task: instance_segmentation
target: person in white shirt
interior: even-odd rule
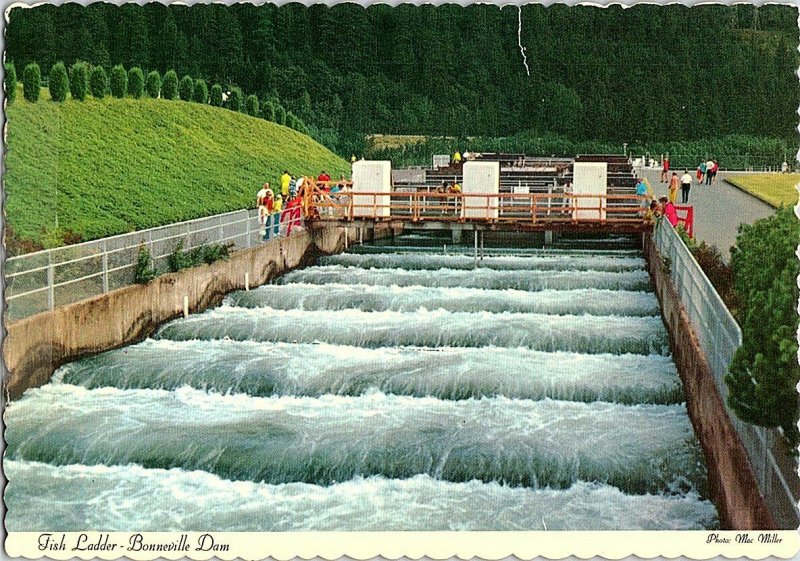
[[[257,193],[257,197],[256,206],[258,207],[264,205],[264,200],[267,195],[267,190],[269,190],[269,183],[265,183],[262,187]]]
[[[688,172],[688,170],[685,170],[681,178],[681,186],[682,200],[682,204],[688,203],[690,189],[692,181],[692,176]]]

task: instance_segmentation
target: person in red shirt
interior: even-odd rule
[[[663,163],[661,175],[660,182],[667,182],[668,173],[670,169],[670,163],[668,155],[664,160]]]
[[[324,171],[322,171],[316,180],[320,183],[322,183],[321,188],[326,191],[330,191],[330,186],[329,182],[331,181],[331,177]]]

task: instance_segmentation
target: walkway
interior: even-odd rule
[[[718,174],[717,181],[710,186],[698,185],[696,181],[695,170],[690,170],[695,179],[690,192],[689,204],[694,206],[694,232],[697,239],[717,247],[726,261],[730,261],[730,249],[734,244],[740,223],[750,223],[773,214],[776,210],[765,203],[724,181],[724,174]],[[658,182],[660,171],[646,170],[643,175],[648,178],[657,196],[664,196],[667,192],[667,185]],[[681,176],[683,170],[677,170]]]

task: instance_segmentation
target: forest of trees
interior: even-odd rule
[[[46,73],[59,60],[69,66],[79,60],[110,69],[115,65],[182,74],[257,95],[260,100],[275,99],[309,125],[314,137],[346,156],[369,133],[387,133],[465,136],[499,136],[553,133],[572,139],[638,143],[688,140],[736,134],[793,140],[800,100],[797,76],[797,8],[789,6],[709,5],[695,7],[638,5],[628,9],[529,5],[522,7],[521,39],[530,72],[528,76],[518,44],[518,7],[481,4],[467,6],[359,5],[237,4],[228,7],[218,4],[179,5],[94,3],[87,7],[71,4],[12,9],[7,30],[7,57],[19,70],[35,60]]]

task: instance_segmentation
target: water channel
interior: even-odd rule
[[[151,339],[64,365],[45,386],[31,390],[6,408],[6,526],[11,531],[116,530],[120,531],[193,530],[269,531],[314,530],[681,530],[717,528],[716,508],[707,498],[705,465],[684,404],[684,396],[643,258],[624,241],[592,249],[488,248],[478,263],[470,247],[442,247],[435,238],[411,236],[390,247],[361,247],[288,274],[261,288],[229,294],[219,307],[164,325]]]

